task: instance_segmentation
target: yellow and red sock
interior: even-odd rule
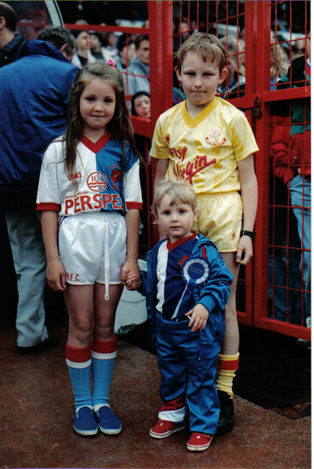
[[[219,354],[218,368],[216,379],[216,386],[217,390],[223,391],[229,394],[230,398],[234,397],[233,396],[233,389],[232,391],[233,384],[233,380],[236,374],[236,372],[239,367],[239,353],[233,355],[227,355]]]

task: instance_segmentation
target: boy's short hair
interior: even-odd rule
[[[124,47],[134,44],[134,40],[130,38],[127,37],[129,36],[125,33],[121,34],[118,40],[116,45],[118,52],[120,52],[122,51]]]
[[[6,28],[12,32],[15,32],[16,30],[17,23],[18,19],[17,15],[14,9],[9,5],[4,2],[0,2],[0,17],[4,17],[6,21]]]
[[[209,59],[212,62],[218,65],[219,71],[220,73],[227,64],[227,50],[218,38],[214,35],[200,32],[196,32],[189,37],[185,42],[184,41],[175,55],[175,60],[177,68],[181,71],[182,64],[185,57],[189,52],[195,52],[199,54],[203,59],[205,61]]]
[[[136,50],[138,50],[140,46],[141,43],[146,40],[149,41],[149,35],[145,34],[146,35],[140,35],[135,38],[135,46]]]
[[[194,213],[196,210],[196,196],[195,192],[193,188],[189,183],[185,183],[177,181],[172,181],[165,179],[160,181],[155,189],[152,207],[152,211],[156,218],[158,218],[158,208],[160,204],[162,198],[167,194],[170,198],[170,203],[175,205],[182,204],[186,204],[190,205]]]
[[[76,48],[76,44],[75,39],[72,33],[63,27],[61,26],[47,26],[43,31],[39,33],[37,39],[43,40],[48,42],[54,46],[59,50],[60,50],[63,45],[67,44],[66,51],[69,56],[73,56]],[[78,31],[81,32],[83,31]]]
[[[102,44],[103,37],[101,33],[102,32],[91,30],[89,30],[88,33],[89,36],[96,36],[101,44]]]

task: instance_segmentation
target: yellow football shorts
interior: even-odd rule
[[[232,192],[207,194],[197,194],[197,201],[198,219],[194,229],[202,234],[215,243],[219,252],[235,252],[238,246],[242,224],[242,201],[240,195],[236,190]]]

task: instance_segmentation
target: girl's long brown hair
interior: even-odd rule
[[[107,124],[106,128],[111,134],[112,138],[120,141],[122,145],[122,169],[123,167],[123,158],[125,151],[125,143],[128,142],[134,152],[138,155],[134,141],[134,133],[125,98],[123,79],[121,73],[113,67],[102,63],[93,63],[82,68],[78,74],[72,86],[70,97],[69,110],[69,118],[67,127],[64,138],[65,146],[65,166],[67,175],[71,176],[75,169],[78,142],[83,135],[84,123],[80,113],[80,98],[86,86],[92,79],[99,78],[109,84],[114,88],[116,97],[116,105],[114,115],[110,122]]]

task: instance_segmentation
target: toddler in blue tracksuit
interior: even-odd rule
[[[220,343],[223,339],[225,326],[224,309],[228,299],[233,276],[225,265],[214,244],[202,235],[192,231],[192,226],[197,216],[194,189],[188,184],[164,180],[157,187],[154,194],[153,209],[160,231],[167,234],[167,238],[160,241],[147,254],[147,272],[142,271],[139,291],[146,297],[148,316],[151,322],[161,376],[160,394],[163,402],[158,415],[159,421],[150,431],[150,436],[158,439],[167,437],[185,427],[185,417],[188,416],[191,435],[186,448],[192,451],[203,451],[208,448],[216,432],[219,416],[219,402],[216,389],[215,380]],[[127,278],[126,285],[129,290],[135,289],[136,285],[131,272]]]

